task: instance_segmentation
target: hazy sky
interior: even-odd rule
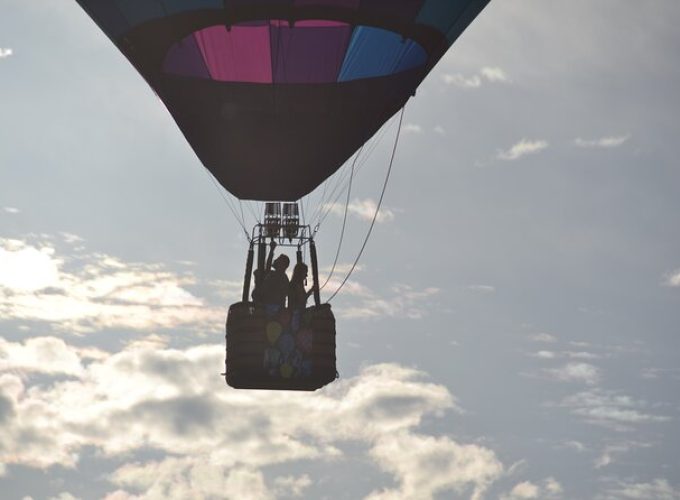
[[[235,391],[224,384],[224,321],[228,305],[239,300],[246,246],[240,227],[160,101],[73,0],[0,0],[0,496],[4,499],[178,498],[447,499],[680,499],[680,225],[680,94],[680,4],[675,0],[493,0],[431,74],[407,107],[394,169],[382,212],[360,268],[333,304],[338,320],[339,381],[312,394]],[[339,262],[346,270],[359,248],[380,191],[396,129],[394,120],[362,162],[351,198],[349,230]],[[323,268],[334,261],[342,210],[331,207],[317,239]],[[243,206],[250,225],[256,205]],[[308,214],[321,196],[308,199]]]

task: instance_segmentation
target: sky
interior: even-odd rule
[[[680,232],[679,99],[680,5],[676,0],[493,0],[432,72],[407,106],[390,181],[376,226],[357,270],[332,304],[337,319],[339,380],[314,393],[236,391],[224,383],[224,322],[229,304],[238,302],[248,242],[230,208],[241,208],[215,187],[154,92],[72,0],[0,0],[0,486],[2,499],[181,498],[286,499],[680,499]],[[321,297],[328,298],[355,258],[375,210],[398,128],[394,119],[369,144],[353,183],[339,268]],[[324,218],[317,240],[323,273],[328,272],[338,245],[345,193],[339,191],[338,205],[320,205]],[[305,202],[309,215],[323,199],[318,191]],[[252,224],[259,206],[247,202],[244,217]]]

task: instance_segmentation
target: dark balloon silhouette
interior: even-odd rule
[[[333,173],[405,103],[441,57],[490,0],[77,0],[159,95],[201,161],[226,189],[241,199],[294,201],[309,193]]]

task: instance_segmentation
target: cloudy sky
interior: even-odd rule
[[[143,498],[594,499],[680,499],[680,234],[677,217],[680,212],[680,65],[680,4],[674,0],[494,0],[435,69],[406,109],[392,177],[374,233],[357,272],[332,303],[338,319],[339,381],[313,394],[235,391],[223,384],[224,322],[227,306],[239,299],[246,244],[237,220],[154,94],[73,0],[0,0],[0,486],[3,499]],[[355,257],[373,214],[397,128],[394,119],[363,153],[350,198],[347,233],[327,298]],[[319,207],[326,215],[318,240],[323,268],[333,263],[344,210],[331,204]],[[307,201],[310,215],[322,198],[318,192]],[[245,215],[251,224],[258,206],[245,204]]]

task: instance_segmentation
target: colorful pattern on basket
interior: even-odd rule
[[[266,306],[266,312],[267,320],[265,330],[268,345],[263,356],[263,367],[268,374],[273,377],[293,378],[310,376],[312,372],[312,363],[311,356],[314,335],[311,327],[312,311],[280,309],[276,306]]]

